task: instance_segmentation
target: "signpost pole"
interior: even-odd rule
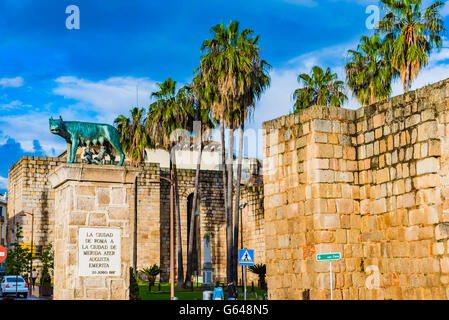
[[[333,299],[333,286],[332,271],[332,260],[329,261],[330,265],[330,295],[332,301]]]
[[[338,252],[336,253],[331,253],[321,254],[317,254],[316,259],[318,261],[329,261],[330,271],[329,269],[330,281],[330,299],[333,300],[333,280],[332,265],[332,261],[340,260],[342,255],[340,254],[342,253]]]
[[[241,265],[243,270],[243,266],[245,267],[243,277],[244,277],[243,281],[244,281],[243,287],[244,285],[244,300],[246,300],[247,296],[247,267],[248,265],[253,266],[254,264],[254,251],[252,248],[251,250],[244,248],[246,249],[239,249],[239,255],[238,261],[239,265]]]
[[[244,300],[246,300],[247,296],[247,292],[246,294],[247,290],[247,267],[245,264],[244,273]]]

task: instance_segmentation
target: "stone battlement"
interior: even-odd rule
[[[446,226],[449,218],[449,79],[357,110],[314,106],[295,115],[289,115],[264,123],[264,195],[267,278],[270,299],[330,299],[329,263],[315,261],[317,253],[342,252],[342,260],[334,262],[334,299],[447,299],[446,288],[449,283],[449,232]]]

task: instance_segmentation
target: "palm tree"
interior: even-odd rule
[[[421,68],[428,64],[428,56],[434,47],[441,48],[442,44],[441,34],[444,30],[444,22],[438,11],[445,5],[442,1],[437,1],[424,10],[422,10],[422,0],[381,0],[387,11],[387,13],[379,23],[379,30],[394,39],[392,50],[392,61],[393,67],[399,71],[402,84],[405,92],[409,91],[412,83],[418,74]]]
[[[129,159],[137,165],[143,163],[145,159],[145,150],[154,146],[154,142],[149,133],[146,123],[147,119],[145,117],[144,108],[140,109],[135,106],[130,112],[131,116],[131,120],[123,115],[119,115],[114,121],[120,136],[121,147]],[[137,276],[137,222],[138,218],[137,209],[137,181],[138,177],[136,175],[134,186],[134,199],[135,203],[134,208],[134,228],[133,251],[133,266],[134,276]]]
[[[258,46],[258,36],[253,41],[254,49],[252,52],[253,56],[251,57],[252,69],[250,73],[246,75],[245,83],[246,89],[245,93],[242,95],[237,112],[237,119],[239,127],[239,147],[237,167],[236,188],[236,195],[234,211],[234,225],[233,256],[233,274],[234,282],[238,284],[238,240],[239,234],[240,208],[240,191],[242,164],[244,136],[244,127],[247,117],[252,114],[256,102],[261,96],[264,91],[270,84],[270,77],[268,73],[268,70],[270,66],[266,61],[260,59],[260,49]]]
[[[157,100],[150,105],[148,113],[147,126],[155,142],[155,147],[160,147],[168,151],[170,155],[170,172],[172,173],[175,192],[174,196],[176,213],[175,215],[176,231],[176,240],[178,271],[178,288],[183,287],[184,279],[182,249],[181,224],[177,173],[175,153],[176,154],[177,141],[172,136],[176,129],[185,128],[188,120],[186,114],[185,105],[180,102],[179,94],[176,94],[176,82],[169,78],[162,83],[158,83],[159,91],[155,92],[150,95]]]
[[[389,55],[389,44],[392,42],[387,39],[382,42],[377,34],[372,37],[363,36],[360,43],[357,48],[357,51],[349,50],[349,54],[350,60],[346,66],[346,72],[348,85],[362,105],[367,105],[372,104],[383,98],[390,96],[391,92],[391,84],[392,80],[398,73],[392,66]]]
[[[153,145],[153,142],[145,124],[146,120],[145,115],[145,110],[135,107],[130,110],[131,118],[128,118],[123,115],[119,115],[114,121],[115,124],[120,136],[121,147],[129,159],[137,164],[143,162],[145,158],[145,150]]]
[[[298,82],[304,86],[294,91],[293,98],[296,100],[294,104],[295,108],[294,112],[297,113],[303,109],[307,108],[313,105],[317,105],[326,106],[330,105],[340,107],[347,100],[347,96],[344,93],[344,82],[337,80],[337,74],[333,74],[329,67],[325,71],[318,66],[313,66],[311,75],[305,74],[300,74],[298,77]]]
[[[214,128],[214,122],[211,118],[209,108],[214,98],[216,91],[211,88],[206,87],[204,82],[202,80],[202,75],[200,72],[193,80],[191,85],[185,88],[185,98],[190,122],[188,127],[194,130],[193,134],[197,139],[195,142],[198,153],[197,164],[195,178],[195,185],[193,198],[192,211],[190,218],[190,226],[188,242],[187,268],[185,280],[186,287],[190,287],[192,285],[191,278],[193,271],[193,247],[195,231],[195,213],[197,210],[197,206],[199,191],[199,180],[203,147],[204,143],[203,138],[203,134],[209,129]],[[201,125],[199,127],[195,125],[195,121]]]
[[[213,85],[217,90],[218,94],[211,107],[211,112],[213,117],[220,120],[220,127],[222,151],[221,156],[222,162],[224,199],[226,211],[226,233],[227,255],[227,280],[233,280],[233,235],[232,224],[233,196],[232,192],[233,182],[233,134],[238,125],[238,121],[235,121],[243,95],[248,91],[247,79],[253,68],[253,63],[251,59],[255,57],[257,38],[251,38],[253,31],[249,29],[239,30],[239,22],[232,21],[226,26],[222,23],[210,28],[213,38],[204,41],[201,48],[204,54],[201,58],[201,63],[198,69],[203,73],[204,81],[207,85]],[[225,124],[229,129],[229,149],[227,163],[226,159],[225,136],[224,132]]]
[[[266,274],[266,265],[264,264],[255,264],[255,265],[248,267],[249,271],[259,276],[258,284],[258,287],[266,290],[266,280],[265,282]]]
[[[148,287],[149,292],[151,292],[151,287],[154,286],[154,285],[157,275],[159,275],[162,271],[157,264],[155,264],[150,268],[145,268],[140,271],[142,273],[147,277],[149,286]]]

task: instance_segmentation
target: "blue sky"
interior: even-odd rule
[[[200,60],[200,47],[203,40],[210,37],[210,28],[217,23],[239,20],[242,28],[251,28],[260,36],[261,56],[272,65],[271,73],[272,83],[257,106],[257,113],[247,127],[258,130],[262,122],[289,113],[292,109],[292,91],[298,87],[296,78],[299,73],[309,72],[313,65],[329,66],[344,79],[345,55],[348,49],[355,49],[361,36],[373,34],[366,26],[368,4],[378,4],[377,0],[262,0],[157,1],[139,0],[115,1],[91,0],[39,0],[0,1],[0,158],[0,192],[4,192],[7,186],[8,168],[23,155],[57,155],[65,149],[65,142],[48,131],[48,117],[62,115],[65,120],[74,120],[111,123],[118,114],[127,114],[131,107],[136,105],[136,87],[138,87],[138,102],[140,107],[149,105],[151,92],[155,91],[157,83],[171,76],[181,85],[189,81]],[[414,83],[414,88],[449,77],[449,43],[445,38],[443,50],[432,55],[429,65]],[[65,11],[68,5],[77,5],[80,10],[80,30],[68,30],[64,24],[68,15]],[[261,156],[260,140],[250,156]],[[345,107],[358,108],[357,102],[352,98]],[[401,94],[401,84],[395,84],[394,94]],[[441,12],[446,18],[449,14],[449,4]]]

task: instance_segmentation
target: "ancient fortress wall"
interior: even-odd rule
[[[9,170],[8,229],[8,243],[14,242],[14,233],[16,222],[22,226],[25,243],[31,243],[32,220],[30,215],[22,216],[18,214],[21,210],[34,214],[34,244],[40,246],[55,242],[55,218],[59,213],[55,206],[55,193],[48,178],[51,172],[65,162],[65,158],[30,157],[25,155]],[[137,241],[138,270],[157,263],[164,271],[161,275],[162,281],[168,281],[170,262],[170,185],[164,180],[160,180],[161,176],[169,177],[168,169],[160,168],[159,164],[146,163],[138,176],[137,200],[138,216]],[[202,170],[200,174],[200,183],[199,206],[200,216],[196,218],[199,224],[197,241],[200,255],[198,263],[201,277],[204,252],[203,238],[208,233],[211,237],[211,256],[214,269],[214,278],[225,282],[226,272],[226,225],[222,191],[222,172],[214,170]],[[244,247],[256,249],[256,263],[265,263],[263,225],[263,185],[259,177],[253,175],[248,184],[242,187],[241,199],[249,204],[243,211],[243,223]],[[187,169],[178,169],[180,211],[182,235],[184,272],[186,271],[187,255],[187,228],[188,200],[194,191],[195,170]],[[73,202],[80,214],[85,215],[100,202],[108,202],[113,206],[115,198],[112,190],[86,185],[81,188],[73,188]],[[114,212],[108,212],[106,221],[115,219]],[[256,282],[258,277],[249,273],[249,279]],[[84,165],[85,167],[104,168],[104,166]],[[97,181],[102,181],[100,175]]]
[[[449,268],[449,79],[409,93],[357,110],[314,106],[296,115],[289,115],[264,123],[264,188],[267,277],[270,299],[330,299],[329,262],[316,262],[316,253],[342,252],[342,260],[333,262],[333,299],[448,299]]]
[[[49,174],[66,161],[59,158],[38,157],[24,156],[9,171],[8,224],[7,240],[9,244],[15,241],[14,234],[16,223],[22,225],[23,242],[30,243],[32,231],[32,219],[30,215],[20,216],[18,212],[23,211],[34,214],[34,231],[33,240],[36,246],[44,246],[54,242],[54,234],[56,210],[55,205],[55,192],[52,188],[48,178]],[[160,243],[159,234],[161,217],[153,212],[159,212],[160,204],[159,184],[150,182],[150,180],[159,180],[159,166],[152,164],[146,164],[138,179],[138,210],[139,214],[138,227],[138,267],[140,268],[152,263],[160,264]],[[94,207],[100,200],[113,202],[114,194],[104,194],[107,190],[101,194],[97,193],[95,188],[85,188],[74,191],[74,205],[78,208],[80,213]],[[107,214],[114,216],[113,212]]]
[[[52,230],[54,226],[54,193],[48,181],[47,174],[63,162],[58,158],[36,157],[27,156],[23,157],[9,169],[8,202],[8,221],[7,244],[11,243],[15,241],[13,232],[17,222],[23,227],[24,242],[31,243],[32,220],[30,215],[20,216],[17,214],[22,210],[29,213],[34,213],[34,243],[41,245],[53,242]]]

